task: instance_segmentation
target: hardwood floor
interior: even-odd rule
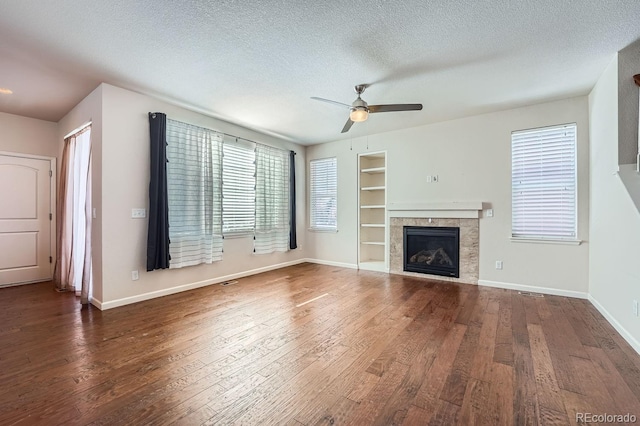
[[[640,358],[588,301],[551,296],[530,297],[517,292],[306,264],[241,279],[236,285],[209,287],[102,312],[94,308],[80,310],[74,295],[56,293],[48,283],[0,289],[0,424],[84,424],[105,425],[120,424],[379,425],[505,425],[576,424],[576,413],[640,415]]]

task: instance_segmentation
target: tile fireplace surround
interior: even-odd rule
[[[434,218],[418,217],[394,217],[393,212],[390,212],[390,235],[389,272],[395,274],[470,284],[477,284],[479,275],[479,218],[448,218],[438,217]],[[403,271],[403,226],[448,227],[460,227],[460,277],[456,278]]]

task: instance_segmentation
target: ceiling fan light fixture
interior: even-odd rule
[[[350,119],[354,122],[362,122],[367,120],[369,113],[367,108],[365,107],[356,107],[351,109],[350,115]]]

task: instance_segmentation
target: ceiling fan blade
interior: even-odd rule
[[[335,101],[327,99],[316,97],[311,97],[311,99],[324,102],[333,104],[339,106],[348,108],[352,107],[350,105]]]
[[[350,118],[349,118],[345,124],[345,125],[342,130],[341,133],[345,133],[348,132],[354,123]]]
[[[389,104],[387,105],[368,105],[369,113],[389,112],[402,111],[413,111],[422,110],[423,106],[422,104]]]

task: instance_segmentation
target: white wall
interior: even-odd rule
[[[637,120],[639,112],[639,89],[632,77],[640,72],[638,66],[640,63],[640,39],[618,52],[617,79],[618,107],[618,164],[635,164],[638,151],[638,133]]]
[[[58,157],[57,128],[57,123],[4,113],[0,113],[0,151],[3,151],[51,157]]]
[[[305,259],[305,235],[304,231],[306,181],[304,177],[305,151],[302,146],[290,143],[184,109],[153,98],[109,85],[102,84],[103,117],[102,140],[102,224],[105,231],[102,242],[103,282],[102,304],[106,308],[172,292],[230,275]],[[131,219],[131,208],[148,208],[149,164],[149,131],[148,112],[164,112],[170,118],[217,130],[252,140],[296,151],[298,222],[298,249],[285,253],[277,253],[266,255],[253,255],[253,237],[225,239],[223,260],[210,265],[202,265],[175,270],[161,270],[146,272],[146,254],[147,220]],[[139,270],[140,281],[131,281],[131,270]]]
[[[307,160],[334,156],[338,157],[338,233],[308,233],[309,257],[337,263],[356,265],[357,237],[357,153],[368,151],[387,150],[388,203],[456,201],[478,201],[489,203],[494,210],[495,217],[480,219],[480,280],[492,285],[503,283],[557,289],[560,293],[585,296],[588,288],[589,215],[588,208],[589,180],[589,152],[588,101],[585,96],[570,99],[374,135],[312,146],[307,148]],[[571,122],[578,123],[578,161],[579,201],[578,236],[584,242],[579,246],[510,242],[511,222],[511,171],[510,148],[512,131]],[[425,175],[439,175],[439,183],[426,183]],[[495,260],[504,261],[504,270],[495,270]],[[357,123],[352,130],[357,132]]]
[[[591,300],[627,340],[640,352],[640,320],[632,314],[632,299],[640,300],[640,271],[637,266],[640,258],[640,216],[624,184],[617,173],[618,161],[619,123],[628,126],[637,126],[637,116],[633,122],[624,121],[619,122],[618,113],[618,58],[616,57],[601,76],[589,97],[591,143],[590,148],[591,191],[590,198],[590,233],[591,243],[589,259],[590,291]],[[635,176],[626,175],[638,181],[640,179],[635,172]]]
[[[74,130],[90,121],[92,122],[91,136],[92,150],[92,206],[96,209],[97,217],[92,222],[92,254],[93,282],[92,297],[97,300],[102,300],[103,296],[102,232],[103,222],[101,213],[102,207],[102,85],[98,87],[68,113],[64,118],[59,121],[57,131],[57,149],[61,159],[64,142],[64,137]]]

